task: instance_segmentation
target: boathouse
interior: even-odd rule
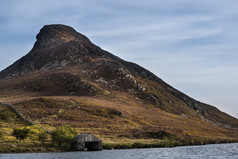
[[[82,133],[78,135],[75,138],[75,149],[79,151],[89,150],[90,151],[98,150],[102,150],[102,140],[101,140],[95,136],[89,133]]]

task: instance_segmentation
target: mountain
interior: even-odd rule
[[[122,137],[130,139],[140,139],[145,138],[149,139],[160,138],[159,132],[167,132],[173,134],[184,141],[195,139],[203,142],[208,141],[213,141],[238,140],[238,119],[235,118],[219,110],[215,107],[198,101],[177,90],[149,71],[142,67],[134,63],[126,61],[102,49],[94,44],[85,36],[79,33],[69,26],[59,25],[47,25],[43,27],[37,35],[35,44],[30,52],[7,68],[0,72],[0,101],[7,103],[13,104],[25,117],[43,127],[50,129],[58,125],[67,124],[74,126],[80,131],[85,132],[92,132],[97,134],[107,141],[111,136],[119,141]]]

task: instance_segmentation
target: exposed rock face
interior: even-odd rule
[[[204,104],[193,99],[175,89],[166,83],[149,71],[136,64],[125,61],[117,57],[95,45],[85,36],[77,32],[73,28],[63,25],[45,25],[40,31],[35,38],[37,39],[32,50],[26,55],[4,70],[0,72],[0,81],[13,80],[17,80],[16,76],[20,78],[32,73],[43,72],[48,75],[40,75],[40,78],[31,80],[23,85],[27,91],[47,92],[47,95],[64,95],[93,96],[98,94],[105,88],[109,90],[125,92],[132,95],[141,102],[149,103],[168,112],[182,115],[187,117],[191,116],[192,117],[197,116],[201,118],[204,118],[216,124],[227,125],[234,127],[238,127],[237,119],[233,118],[228,115],[223,113],[211,106]],[[112,112],[120,117],[120,112]],[[212,117],[212,113],[216,114],[216,118]],[[61,73],[55,74],[54,72],[58,71]]]
[[[39,33],[36,37],[37,41],[34,46],[34,49],[39,48],[45,47],[49,47],[52,45],[59,45],[63,42],[66,42],[74,40],[79,41],[83,43],[87,43],[91,44],[91,41],[85,36],[77,32],[72,28],[68,26],[62,25],[46,25],[41,29]]]
[[[10,79],[8,78],[18,77],[27,73],[39,70],[51,70],[60,69],[71,66],[76,65],[83,64],[89,62],[93,59],[100,58],[98,57],[109,59],[119,59],[119,58],[103,50],[99,47],[91,43],[91,41],[85,36],[77,32],[73,28],[63,25],[46,25],[41,29],[39,34],[37,34],[37,40],[34,45],[33,49],[25,56],[18,60],[13,64],[4,70],[0,74],[0,81],[4,79]]]
[[[29,83],[26,84],[25,87],[26,88],[29,90],[34,91],[48,91],[53,89],[57,87],[61,87],[61,88],[71,84],[77,81],[80,81],[80,78],[77,76],[71,74],[63,73],[57,73],[59,74],[54,74],[47,76],[44,77],[33,82]]]
[[[77,82],[68,86],[66,89],[68,94],[73,95],[89,96],[96,95],[97,91],[97,89],[93,86],[87,82],[83,81],[84,82]]]

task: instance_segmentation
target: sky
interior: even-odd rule
[[[36,35],[43,26],[49,24],[63,24],[71,26],[81,33],[87,36],[95,44],[121,58],[138,64],[149,70],[175,88],[183,92],[193,98],[202,102],[210,104],[231,115],[238,118],[238,33],[238,0],[137,0],[28,0],[0,0],[0,70],[2,70],[30,51],[36,39]]]

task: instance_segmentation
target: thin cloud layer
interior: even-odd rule
[[[135,62],[145,67],[176,88],[201,101],[212,104],[234,116],[238,117],[237,97],[238,93],[237,75],[238,69],[238,47],[236,43],[238,40],[238,33],[236,30],[238,26],[238,1],[234,0],[229,0],[225,1],[219,0],[201,0],[197,1],[185,0],[172,0],[168,1],[158,0],[133,0],[129,1],[125,0],[116,1],[106,0],[56,0],[43,0],[39,1],[33,0],[10,0],[6,1],[0,1],[0,45],[1,49],[0,54],[0,70],[4,69],[29,51],[32,47],[35,40],[35,36],[43,25],[59,23],[69,25],[90,38],[94,43],[124,59]]]

